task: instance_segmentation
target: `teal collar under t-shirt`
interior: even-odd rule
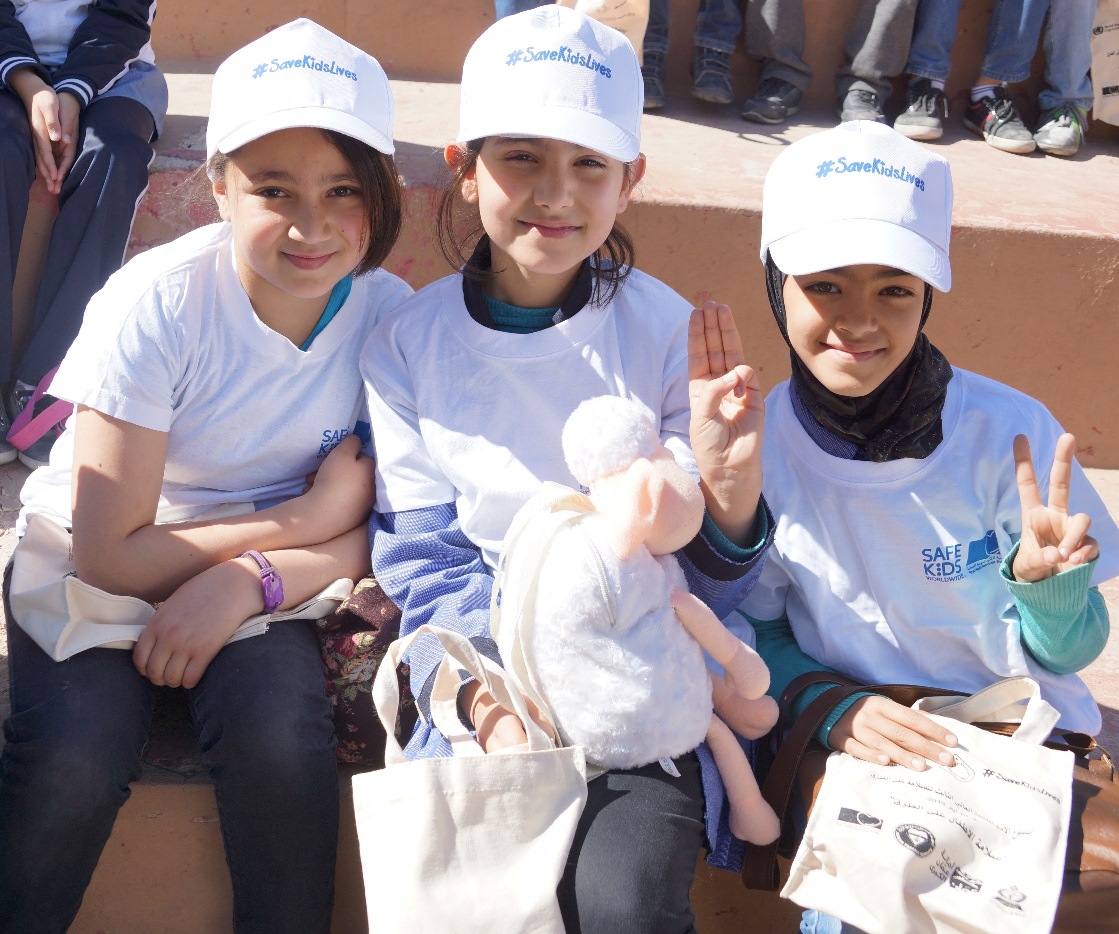
[[[543,330],[554,325],[559,319],[560,307],[536,309],[520,307],[500,301],[487,295],[482,295],[496,330],[508,333],[527,334]]]
[[[314,329],[299,349],[304,352],[309,350],[314,340],[325,328],[335,316],[350,295],[352,289],[353,275],[347,275],[333,287],[327,304]]]

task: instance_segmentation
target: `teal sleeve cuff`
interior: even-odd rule
[[[1040,664],[1055,673],[1066,674],[1082,670],[1103,652],[1109,633],[1109,622],[1106,604],[1097,588],[1091,586],[1091,577],[1095,561],[1073,568],[1037,582],[1026,582],[1014,580],[1011,568],[1018,548],[1016,544],[1000,566],[1000,573],[1017,606],[1020,618],[1020,632],[1023,645]]]
[[[728,539],[707,512],[704,513],[703,523],[701,532],[715,551],[722,557],[730,561],[740,564],[750,561],[765,547],[769,533],[768,511],[760,500],[755,521],[754,544],[747,548],[740,547]]]

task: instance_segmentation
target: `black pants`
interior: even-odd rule
[[[87,301],[121,265],[139,199],[146,189],[155,123],[149,111],[137,101],[121,97],[96,98],[80,115],[77,157],[62,185],[59,200],[60,213],[53,226],[47,255],[35,303],[29,342],[19,362],[12,357],[12,288],[35,167],[33,147],[27,113],[17,95],[0,87],[0,241],[0,277],[0,384],[10,383],[13,377],[34,386],[60,361],[79,331]]]
[[[669,776],[657,762],[635,770],[611,772],[589,783],[588,801],[580,819],[567,867],[557,891],[567,934],[681,934],[695,930],[689,895],[704,834],[704,802],[699,763],[693,752],[675,760],[680,777]]]

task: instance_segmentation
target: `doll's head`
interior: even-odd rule
[[[652,412],[636,400],[605,395],[582,402],[565,423],[562,440],[565,459],[575,479],[589,489],[592,503],[610,522],[614,550],[625,559],[643,544],[653,555],[670,554],[687,544],[698,532],[704,517],[704,497],[693,477],[680,465],[660,441]]]
[[[854,121],[797,141],[774,160],[764,185],[761,257],[766,266],[771,305],[781,331],[797,359],[828,391],[856,399],[874,391],[907,360],[929,315],[932,287],[946,292],[952,284],[948,253],[951,224],[952,182],[947,160],[879,123]]]
[[[597,301],[604,302],[615,292],[633,259],[632,243],[617,223],[645,169],[639,138],[643,83],[634,49],[620,33],[576,11],[552,5],[504,18],[485,31],[468,52],[462,71],[460,133],[444,153],[453,178],[439,210],[440,242],[449,260],[483,282],[486,293],[512,304],[540,308],[543,301],[561,303],[586,258],[593,256]],[[480,243],[472,256],[467,252],[477,237]],[[455,223],[461,212],[468,223]]]

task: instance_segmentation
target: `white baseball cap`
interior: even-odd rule
[[[800,275],[857,264],[879,264],[903,270],[946,292],[951,286],[949,247],[953,193],[950,166],[944,158],[879,122],[852,121],[794,142],[773,161],[763,187],[761,259],[770,253],[776,266],[785,274]]]
[[[640,153],[640,122],[643,104],[643,87],[639,64],[632,45],[621,33],[581,13],[553,4],[500,19],[482,34],[467,53],[462,73],[459,143],[494,136],[554,138],[582,146],[627,163]]]
[[[333,130],[357,139],[387,155],[395,152],[392,137],[393,100],[385,72],[374,58],[310,20],[299,19],[275,29],[230,55],[215,71],[207,136],[207,160],[217,152],[227,153],[277,130],[305,127]]]

